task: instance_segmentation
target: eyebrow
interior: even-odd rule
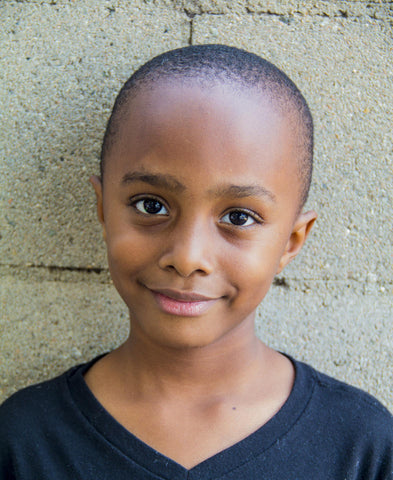
[[[258,185],[248,185],[244,186],[232,185],[225,185],[212,190],[209,192],[215,197],[221,197],[225,196],[235,198],[241,198],[255,196],[260,196],[269,198],[273,202],[277,201],[275,195],[270,191],[262,186]]]
[[[143,182],[149,184],[153,186],[161,187],[174,192],[179,193],[185,190],[185,186],[179,182],[176,178],[171,175],[165,174],[154,174],[145,172],[137,171],[132,172],[127,172],[122,178],[121,185],[127,185],[136,182]]]
[[[186,190],[186,187],[173,176],[168,174],[156,174],[139,171],[135,171],[133,172],[127,172],[122,178],[121,185],[127,185],[136,182],[143,182],[155,186],[167,189],[176,193],[180,193]],[[259,196],[266,197],[275,203],[276,197],[272,192],[260,185],[247,185],[243,186],[235,185],[223,185],[208,191],[210,195],[216,198],[223,197],[238,198],[242,198],[254,196]]]

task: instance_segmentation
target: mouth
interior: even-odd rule
[[[173,315],[194,317],[192,316],[198,316],[204,313],[220,299],[218,298],[213,298],[194,292],[186,292],[169,289],[150,289],[160,309],[169,314]]]

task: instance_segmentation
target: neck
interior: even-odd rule
[[[121,372],[123,380],[142,395],[156,394],[165,395],[172,394],[196,397],[208,395],[225,395],[238,390],[243,385],[247,386],[248,382],[257,375],[261,374],[261,367],[267,363],[263,361],[268,354],[268,348],[263,345],[255,335],[253,321],[248,321],[238,327],[216,342],[205,347],[191,348],[171,348],[153,343],[147,338],[134,331],[127,340],[115,353],[118,359],[118,365],[122,365]]]

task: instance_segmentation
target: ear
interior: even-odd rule
[[[95,175],[92,175],[89,180],[93,187],[95,191],[97,203],[97,212],[98,218],[102,226],[103,230],[103,236],[105,241],[106,239],[106,234],[104,218],[103,205],[103,194],[102,183],[101,178]]]
[[[296,256],[300,251],[317,217],[316,211],[312,210],[307,212],[306,212],[299,215],[295,223],[291,234],[288,241],[281,259],[277,270],[277,274],[281,272],[285,266],[289,264]]]

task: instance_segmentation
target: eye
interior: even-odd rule
[[[257,218],[246,211],[242,210],[233,210],[222,217],[221,222],[237,226],[249,226],[258,223],[262,223],[262,221],[257,219]]]
[[[152,198],[143,198],[133,203],[133,206],[140,212],[146,215],[168,215],[168,211],[162,203],[156,199]]]

